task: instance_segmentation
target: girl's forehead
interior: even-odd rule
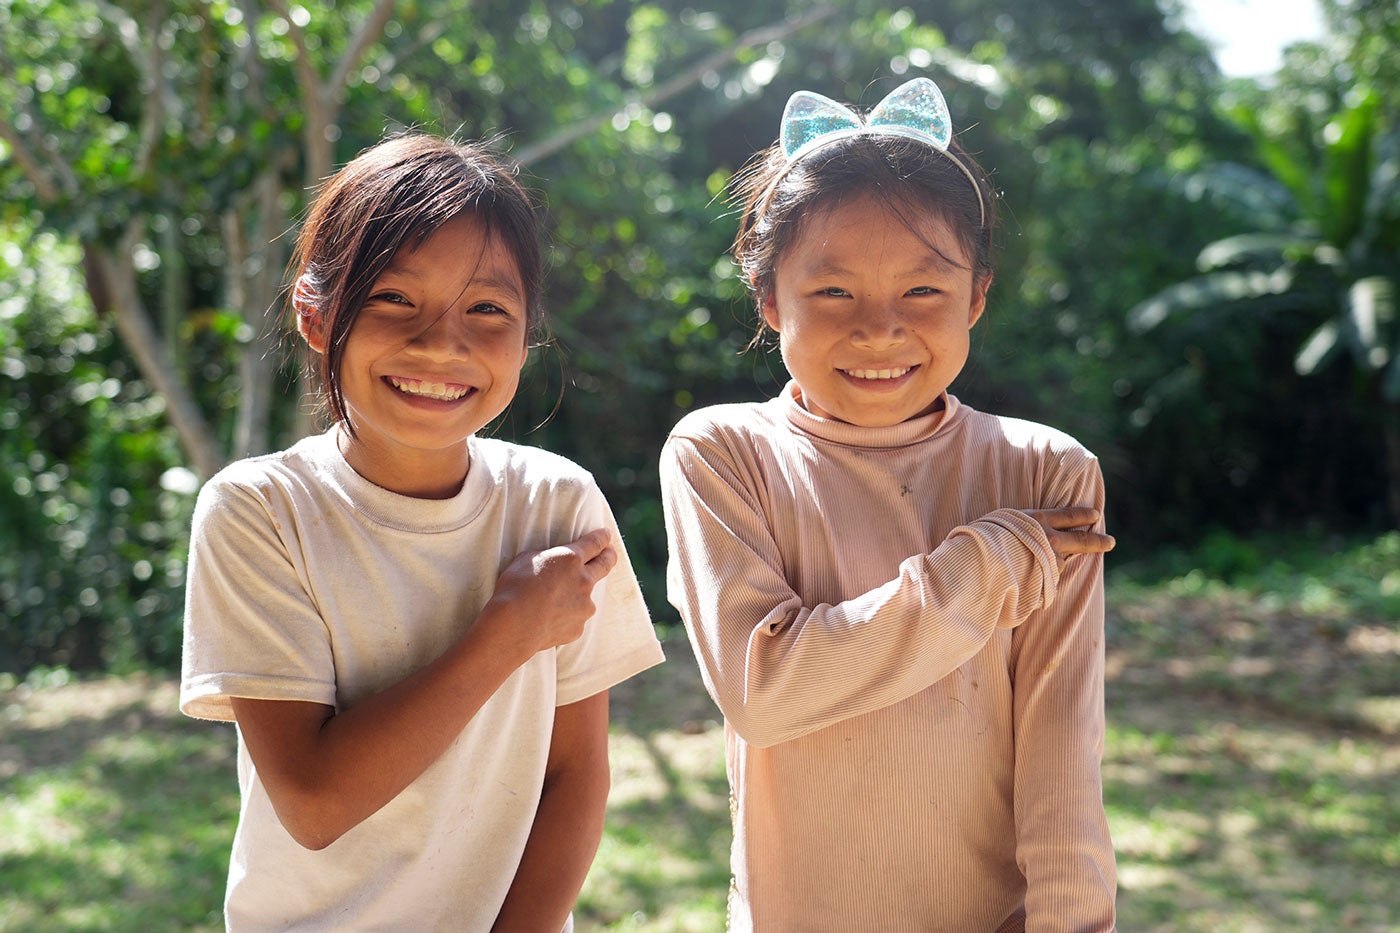
[[[394,256],[385,271],[389,274],[425,279],[469,275],[474,284],[501,288],[518,294],[523,292],[522,278],[516,257],[507,242],[478,217],[468,214],[452,218],[424,236],[405,243]]]
[[[833,254],[878,252],[892,248],[911,255],[925,254],[928,263],[938,266],[966,267],[967,259],[963,245],[946,219],[937,211],[906,204],[897,207],[879,196],[863,195],[818,206],[803,219],[782,258],[804,255],[810,260],[822,261],[820,257]]]

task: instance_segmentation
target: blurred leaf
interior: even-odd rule
[[[1324,180],[1327,206],[1324,235],[1332,244],[1348,243],[1362,227],[1365,221],[1364,211],[1367,203],[1379,100],[1373,92],[1367,91],[1357,101],[1341,111],[1322,131],[1325,147]]]
[[[1317,247],[1317,241],[1293,235],[1270,233],[1247,233],[1219,240],[1207,245],[1198,256],[1197,264],[1202,273],[1240,264],[1258,263],[1270,267],[1278,265],[1280,260],[1289,261],[1289,257],[1300,257],[1313,254]]]
[[[1332,358],[1341,349],[1340,332],[1341,328],[1336,320],[1330,320],[1323,323],[1301,347],[1295,359],[1295,368],[1300,375],[1311,375]]]
[[[1373,276],[1355,281],[1348,291],[1346,300],[1347,332],[1353,344],[1358,364],[1366,369],[1379,370],[1389,362],[1391,348],[1397,331],[1395,283],[1387,277]]]
[[[1257,271],[1219,272],[1194,278],[1170,287],[1130,310],[1128,317],[1133,330],[1138,333],[1149,331],[1163,323],[1169,316],[1214,308],[1223,305],[1283,295],[1288,292],[1293,280],[1292,272],[1285,266],[1270,272]]]

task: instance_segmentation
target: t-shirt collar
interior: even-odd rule
[[[327,480],[355,509],[381,525],[408,532],[437,533],[453,531],[466,525],[479,514],[494,491],[495,481],[474,437],[470,438],[471,465],[462,489],[449,499],[425,499],[401,495],[378,486],[357,473],[345,459],[336,442],[336,435],[341,429],[337,424],[314,439],[314,457]]]

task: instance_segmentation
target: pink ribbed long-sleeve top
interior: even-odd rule
[[[864,428],[815,417],[800,406],[792,386],[767,403],[719,406],[690,414],[675,427],[661,457],[669,546],[668,596],[684,618],[707,687],[724,714],[734,827],[729,928],[739,931],[893,931],[1110,930],[1114,928],[1115,863],[1102,802],[1103,684],[1103,558],[1077,555],[1060,568],[1041,526],[1020,510],[1080,505],[1103,509],[1103,485],[1096,459],[1069,436],[1041,425],[978,413],[946,395],[944,410],[887,428]]]

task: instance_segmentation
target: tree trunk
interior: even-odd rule
[[[271,449],[270,426],[278,354],[281,343],[278,300],[285,253],[281,234],[289,223],[281,204],[282,185],[279,167],[274,165],[263,172],[254,184],[247,199],[241,199],[223,218],[223,234],[229,261],[227,272],[227,303],[237,310],[252,335],[240,354],[238,375],[240,394],[232,451],[234,459],[265,453]],[[254,217],[256,222],[246,227],[242,222],[243,217]]]
[[[128,237],[124,237],[116,252],[90,242],[83,244],[87,257],[100,276],[102,295],[94,295],[94,301],[103,300],[112,315],[116,330],[144,379],[165,400],[166,412],[190,463],[202,477],[208,478],[225,464],[225,456],[186,383],[179,378],[178,372],[139,295]]]

